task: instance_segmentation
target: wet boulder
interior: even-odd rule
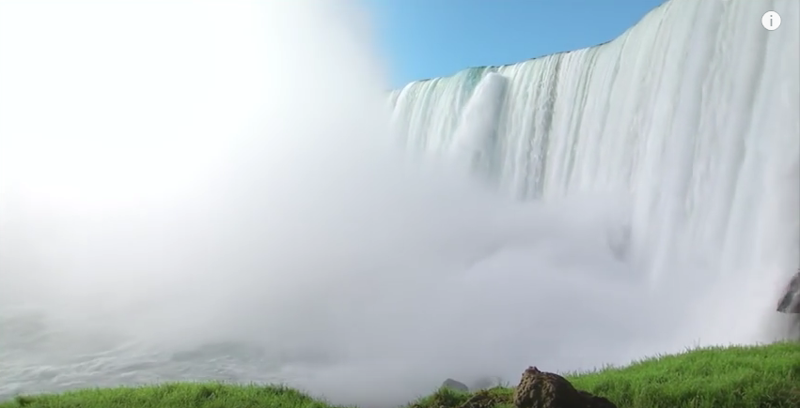
[[[562,376],[552,373],[540,371],[535,367],[529,367],[523,374],[521,380],[514,393],[513,403],[516,408],[617,408],[614,404],[605,398],[593,395],[585,391],[576,390],[572,384]]]

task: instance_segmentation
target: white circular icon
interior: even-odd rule
[[[763,26],[768,30],[771,31],[776,29],[780,26],[781,22],[781,17],[777,12],[773,11],[767,11],[762,17],[761,21]]]

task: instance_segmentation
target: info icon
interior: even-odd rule
[[[761,21],[764,28],[770,31],[772,31],[776,29],[780,26],[781,22],[781,17],[777,12],[773,11],[767,11],[762,17]]]

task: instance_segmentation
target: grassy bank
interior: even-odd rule
[[[800,343],[781,343],[766,346],[699,349],[682,354],[652,358],[627,367],[566,376],[577,387],[606,397],[622,408],[800,408]],[[327,404],[291,389],[267,386],[237,386],[212,383],[176,383],[148,387],[83,390],[54,395],[24,396],[0,404],[0,408],[224,408],[330,408]],[[416,408],[459,407],[473,395],[445,390],[441,390],[410,405]],[[485,393],[485,400],[492,400],[497,407],[509,407],[513,388],[495,388]],[[521,363],[520,373],[527,367],[528,363]]]

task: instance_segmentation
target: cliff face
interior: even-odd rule
[[[779,312],[786,313],[800,313],[800,269],[798,273],[793,276],[786,288],[779,302],[777,309]]]

